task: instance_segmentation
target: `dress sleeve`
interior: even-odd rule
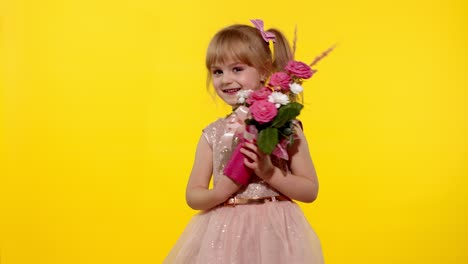
[[[202,130],[202,134],[210,146],[212,149],[213,147],[213,143],[209,134],[210,134],[209,130],[210,131],[209,127],[207,127]]]
[[[202,134],[212,149],[213,149],[213,144],[215,144],[217,133],[217,132],[219,125],[219,120],[218,120],[214,122],[205,127],[202,131]]]

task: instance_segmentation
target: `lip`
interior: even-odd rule
[[[231,95],[236,94],[239,90],[240,92],[241,88],[231,88],[229,89],[225,89],[224,88],[223,93]]]

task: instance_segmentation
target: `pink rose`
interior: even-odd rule
[[[273,120],[277,113],[278,112],[276,107],[274,103],[269,102],[266,100],[262,100],[260,101],[255,101],[249,108],[251,113],[253,117],[258,123],[262,124],[267,123]]]
[[[274,87],[280,86],[284,91],[289,91],[289,84],[291,83],[291,79],[289,75],[287,73],[283,72],[277,72],[273,74],[272,73],[269,84],[270,85]]]
[[[286,71],[292,75],[293,75],[299,78],[306,79],[310,78],[313,74],[314,73],[310,67],[306,64],[302,62],[298,61],[289,61],[285,68]]]
[[[256,101],[267,100],[269,95],[273,92],[269,89],[270,88],[264,87],[260,89],[255,91],[252,93],[251,94],[247,100],[247,102],[250,106],[251,105]]]

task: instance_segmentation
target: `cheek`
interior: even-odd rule
[[[212,79],[212,84],[215,89],[218,89],[220,85],[220,81],[217,79]]]
[[[250,89],[254,89],[259,82],[259,81],[256,77],[252,75],[247,75],[249,76],[244,76],[242,80],[243,85],[248,87]]]
[[[212,83],[214,90],[218,96],[222,96],[223,95],[222,90],[222,86],[220,82],[216,80],[213,80]]]
[[[257,73],[253,79],[254,80],[253,83],[259,87],[263,84],[262,83],[261,76],[260,77]]]
[[[253,80],[251,84],[253,90],[256,90],[261,88],[262,86],[261,80],[259,79],[255,79],[257,80]]]

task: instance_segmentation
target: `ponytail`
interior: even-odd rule
[[[273,28],[274,29],[269,29],[268,32],[270,32],[274,33],[275,37],[274,47],[273,70],[276,71],[283,71],[286,65],[289,61],[293,59],[293,55],[291,49],[291,48],[285,36],[278,30]]]

